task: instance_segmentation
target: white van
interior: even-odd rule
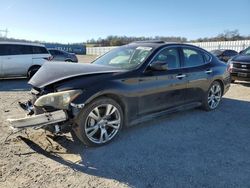
[[[32,77],[44,62],[51,60],[52,57],[44,45],[38,44],[29,43],[5,42],[0,42],[0,78],[19,77],[28,77],[28,78]]]

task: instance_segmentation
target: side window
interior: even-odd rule
[[[6,55],[21,55],[22,53],[22,46],[21,45],[17,45],[12,44],[4,46],[6,47]]]
[[[211,58],[207,53],[204,53],[204,55],[205,63],[206,63],[210,62]]]
[[[61,56],[65,54],[61,51],[57,51],[57,55],[61,55]]]
[[[51,50],[49,51],[51,55],[55,55],[55,53],[56,55],[55,50]]]
[[[166,62],[168,65],[168,69],[172,69],[179,68],[180,66],[180,62],[178,50],[177,48],[167,48],[160,51],[160,52],[153,60],[153,62],[157,61]]]
[[[4,44],[0,44],[0,55],[6,55],[5,46]]]
[[[27,45],[23,45],[7,44],[3,44],[5,45],[0,45],[0,55],[23,55],[32,54],[32,47]]]
[[[184,63],[185,67],[190,67],[197,66],[201,65],[205,63],[205,58],[203,54],[204,53],[200,51],[192,48],[183,48],[182,51],[183,49],[184,59]]]
[[[45,47],[34,46],[32,47],[33,49],[33,54],[48,54],[48,52]]]
[[[19,45],[20,50],[19,48],[20,55],[21,54],[32,54],[32,47],[27,45]]]

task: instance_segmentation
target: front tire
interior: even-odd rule
[[[216,109],[219,105],[222,97],[222,90],[223,92],[221,84],[217,81],[214,81],[209,88],[204,97],[203,102],[203,106],[204,110],[209,111]]]
[[[121,107],[115,100],[105,97],[97,99],[92,102],[85,107],[84,106],[83,110],[79,113],[77,122],[76,122],[78,126],[74,128],[74,130],[77,136],[85,145],[90,146],[100,146],[108,143],[112,141],[119,133],[123,126],[124,118],[123,112]]]

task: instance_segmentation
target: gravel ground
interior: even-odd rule
[[[5,80],[0,82],[0,187],[61,187],[145,187],[149,188],[154,187],[244,187],[250,187],[250,87],[250,83],[243,83],[232,84],[231,88],[224,98],[218,109],[212,112],[205,112],[199,109],[192,110],[169,115],[164,118],[153,120],[147,123],[124,130],[114,142],[103,147],[95,148],[87,148],[72,141],[70,135],[54,136],[41,130],[28,130],[6,137],[11,133],[5,118],[23,116],[24,112],[17,108],[17,100],[24,101],[29,98],[28,87],[25,80]]]

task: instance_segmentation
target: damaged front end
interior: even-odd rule
[[[90,93],[86,92],[86,88],[90,88],[96,84],[100,84],[99,81],[112,75],[114,73],[123,72],[125,71],[114,67],[91,64],[71,64],[63,62],[45,62],[43,65],[29,81],[28,84],[32,86],[33,89],[31,90],[32,100],[24,103],[19,103],[22,109],[28,112],[26,118],[14,119],[8,119],[12,127],[16,129],[21,129],[30,127],[37,128],[43,128],[57,133],[60,132],[64,133],[66,132],[76,125],[76,120],[81,109],[84,108],[85,104],[94,92]]]
[[[6,120],[11,124],[12,129],[18,130],[28,128],[44,128],[52,132],[56,133],[63,132],[67,132],[72,124],[71,120],[74,117],[73,112],[73,108],[77,108],[71,102],[77,97],[82,94],[82,90],[72,90],[56,92],[52,92],[46,93],[32,89],[31,94],[33,95],[33,99],[28,101],[29,102],[23,103],[19,102],[19,106],[24,110],[27,111],[27,116],[23,118],[14,119],[10,119]]]

